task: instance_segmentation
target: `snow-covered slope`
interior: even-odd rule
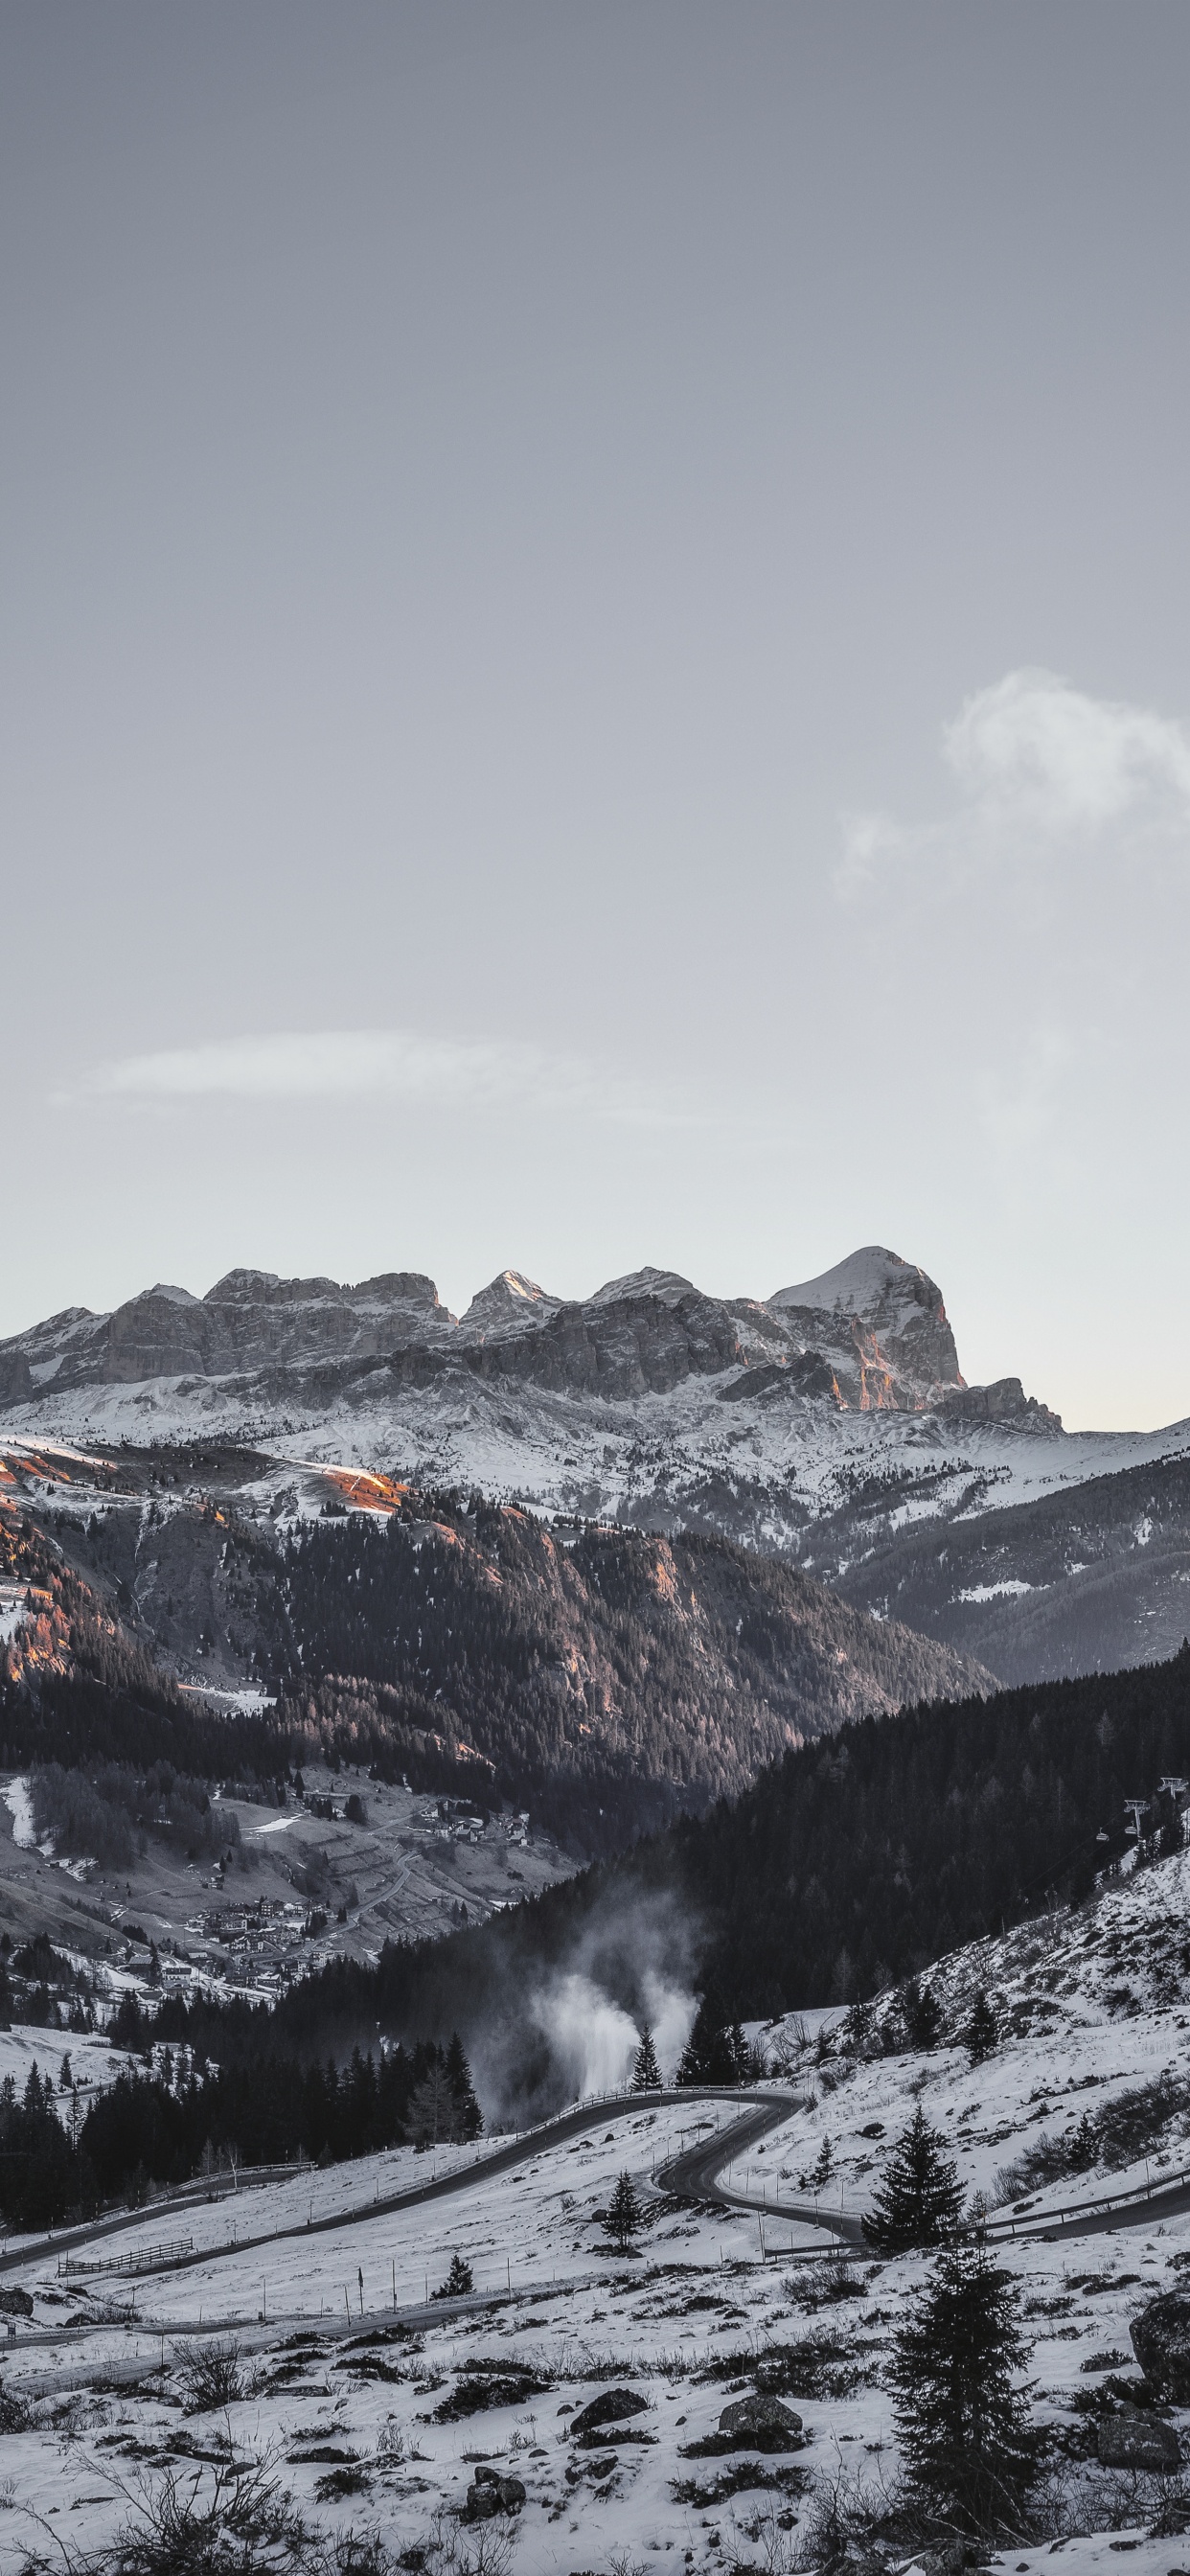
[[[885,2155],[920,2103],[957,2162],[964,2185],[996,2203],[1023,2157],[1144,2094],[1153,2181],[1183,2162],[1187,1978],[1181,1957],[1190,1881],[1184,1855],[1111,1885],[1085,1912],[1035,1925],[943,1962],[932,1980],[954,2018],[980,1983],[997,1995],[1005,2032],[996,2053],[974,2068],[962,2046],[858,2055],[785,2024],[757,2032],[771,2050],[785,2042],[787,2119],[738,2158],[728,2178],[748,2207],[688,2209],[664,2195],[656,2176],[681,2147],[732,2119],[725,2099],[648,2107],[610,2103],[587,2135],[528,2140],[525,2161],[437,2200],[371,2215],[370,2206],[435,2170],[408,2148],[239,2190],[234,2200],[152,2210],[86,2253],[142,2260],[141,2278],[60,2274],[61,2247],[12,2246],[9,2280],[33,2297],[4,2374],[32,2419],[5,2435],[0,2568],[27,2564],[31,2537],[94,2551],[172,2476],[206,2497],[220,2462],[258,2463],[329,2542],[349,2530],[373,2534],[371,2565],[435,2575],[515,2564],[521,2576],[681,2563],[698,2576],[726,2567],[789,2573],[834,2564],[818,2516],[831,2499],[868,2534],[841,2562],[865,2570],[917,2566],[892,2517],[900,2468],[888,2361],[930,2263],[919,2253],[839,2271],[809,2259],[816,2233],[772,2215],[831,2148],[821,2211],[867,2207]],[[1053,2204],[1097,2200],[1144,2174],[1107,2157],[1047,2196],[1013,2190],[1025,2227],[1051,2208],[1051,2229],[995,2248],[1019,2294],[1030,2410],[1051,2443],[1030,2532],[980,2556],[1000,2576],[1043,2576],[1056,2556],[1068,2576],[1108,2576],[1123,2552],[1138,2576],[1166,2576],[1184,2561],[1182,2482],[1098,2466],[1096,2426],[1140,2385],[1128,2328],[1150,2299],[1186,2284],[1190,2214],[1133,2208],[1091,2235],[1062,2234]],[[781,2375],[804,2435],[793,2455],[716,2442],[723,2405],[756,2387],[761,2365]],[[238,2344],[238,2389],[218,2411],[187,2412],[188,2356],[213,2329]],[[630,2173],[646,2214],[636,2253],[613,2258],[600,2222],[620,2172]],[[493,2527],[461,2520],[477,2467],[519,2480],[524,2499]],[[479,2304],[426,2304],[457,2252],[472,2268]],[[585,2448],[573,2418],[595,2398],[626,2389],[630,2401]],[[183,2269],[148,2269],[163,2237],[191,2239]],[[475,2149],[439,2149],[439,2177],[467,2165]],[[1190,2412],[1165,2406],[1159,2418],[1187,2443]]]

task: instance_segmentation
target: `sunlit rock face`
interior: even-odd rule
[[[917,1410],[936,1401],[944,1392],[963,1388],[955,1341],[939,1288],[925,1271],[882,1247],[868,1245],[817,1278],[779,1290],[766,1301],[800,1351],[817,1350],[831,1360],[843,1400],[864,1409]]]

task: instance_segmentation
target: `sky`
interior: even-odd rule
[[[555,0],[28,6],[0,6],[0,973],[5,1043],[0,1335],[76,1302],[100,1310],[160,1278],[202,1291],[233,1264],[353,1280],[398,1267],[429,1271],[454,1309],[507,1264],[570,1296],[651,1260],[720,1293],[765,1295],[880,1241],[940,1282],[970,1381],[1016,1373],[1073,1426],[1152,1426],[1190,1414],[1187,1266],[1190,895],[1190,311],[1190,11],[1176,5],[868,0]]]

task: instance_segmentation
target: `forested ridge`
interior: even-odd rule
[[[875,1993],[955,1947],[1057,1902],[1077,1901],[1128,1846],[1124,1798],[1156,1796],[1162,1776],[1190,1774],[1190,1645],[1169,1663],[856,1721],[831,1740],[789,1751],[738,1798],[672,1827],[480,1927],[419,1945],[387,1944],[375,1968],[340,1960],[296,1986],[277,2006],[277,2028],[298,2051],[319,2047],[329,2034],[381,2029],[408,2039],[457,2026],[468,2043],[499,2030],[502,2054],[517,2053],[526,2094],[544,2081],[545,2043],[525,2025],[525,1998],[577,1958],[640,2022],[646,2017],[645,1969],[660,1966],[712,1996],[724,2023]],[[193,2019],[168,2006],[170,2032],[218,2055],[218,2007],[201,2006]]]
[[[606,1852],[742,1786],[786,1747],[828,1732],[863,1710],[885,1712],[906,1699],[970,1689],[979,1669],[906,1630],[859,1615],[798,1570],[713,1538],[666,1538],[596,1527],[556,1533],[524,1512],[439,1497],[385,1523],[333,1517],[266,1549],[258,1528],[218,1516],[219,1553],[239,1627],[277,1704],[258,1716],[228,1718],[177,1692],[111,1603],[41,1535],[2,1536],[36,1595],[36,1617],[0,1661],[0,1763],[171,1762],[180,1772],[227,1782],[265,1780],[322,1759],[526,1806],[581,1854]],[[90,1536],[98,1573],[120,1537]]]

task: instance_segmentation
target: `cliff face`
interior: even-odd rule
[[[231,1271],[202,1297],[161,1283],[104,1316],[74,1308],[0,1345],[0,1403],[22,1404],[42,1390],[134,1384],[165,1378],[264,1378],[274,1400],[278,1371],[311,1372],[402,1358],[401,1379],[428,1380],[450,1359],[482,1377],[507,1378],[556,1393],[624,1399],[672,1391],[688,1379],[753,1368],[790,1369],[801,1392],[817,1389],[845,1406],[915,1410],[964,1383],[939,1290],[922,1270],[874,1247],[817,1280],[766,1299],[714,1299],[677,1274],[650,1268],[609,1283],[585,1301],[560,1301],[517,1272],[504,1272],[475,1298],[460,1323],[441,1303],[432,1279],[400,1271],[347,1287],[328,1278],[286,1279],[250,1268]]]
[[[939,1288],[923,1269],[878,1246],[866,1247],[819,1278],[780,1290],[768,1302],[800,1350],[817,1350],[832,1360],[842,1396],[862,1409],[918,1410],[948,1391],[963,1388],[956,1346]]]
[[[0,1402],[21,1403],[41,1389],[133,1384],[165,1377],[217,1378],[329,1363],[366,1360],[457,1333],[456,1321],[440,1303],[433,1281],[419,1274],[393,1272],[348,1288],[329,1279],[285,1280],[257,1270],[232,1270],[201,1298],[180,1287],[159,1284],[104,1316],[73,1309],[0,1346]]]

